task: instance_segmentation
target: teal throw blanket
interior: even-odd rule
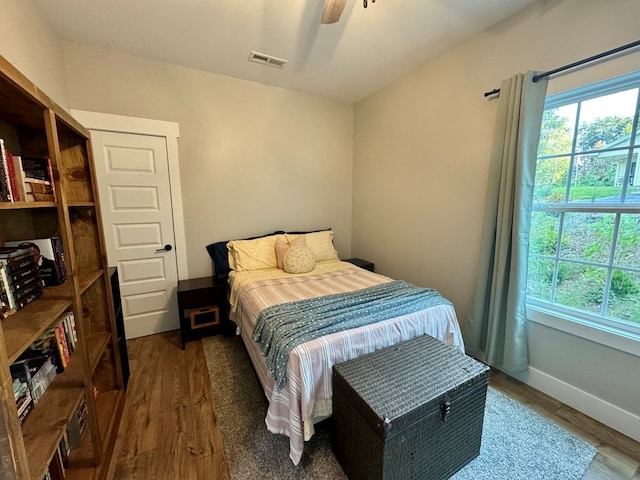
[[[419,287],[403,281],[397,280],[356,291],[330,295],[275,305],[265,309],[259,314],[252,338],[260,344],[261,350],[278,391],[286,385],[289,354],[297,346],[305,342],[336,332],[366,325],[419,311],[436,305],[451,304],[434,289]]]

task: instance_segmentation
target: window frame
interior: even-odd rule
[[[640,356],[640,324],[636,325],[624,320],[617,320],[600,315],[595,315],[575,309],[527,296],[527,319],[534,322],[569,333]],[[596,150],[598,153],[609,151],[628,151],[627,162],[625,166],[625,180],[622,186],[621,196],[626,194],[629,186],[628,179],[634,154],[640,158],[640,144],[635,142],[640,133],[640,71],[546,97],[544,110],[554,109],[577,102],[581,102],[638,87],[638,92],[629,145]],[[532,212],[551,212],[560,214],[589,212],[610,213],[615,215],[613,239],[615,243],[621,214],[640,214],[640,203],[586,205],[569,201],[565,194],[565,201],[556,203],[534,204]],[[548,155],[538,158],[570,157],[569,171],[572,171],[575,156],[591,153],[587,151],[577,151],[575,146],[581,111],[577,109],[571,151],[555,155]],[[603,291],[604,299],[609,298],[611,271],[613,267],[613,254],[606,266],[608,272]],[[532,258],[553,259],[555,266],[560,259],[560,248],[556,248],[554,255],[528,255],[527,262]],[[615,266],[616,269],[640,273],[640,268]],[[562,222],[557,228],[558,237],[557,242],[561,242]],[[589,264],[591,262],[577,260],[576,263]],[[612,245],[614,254],[617,245]]]

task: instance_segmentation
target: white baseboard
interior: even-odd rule
[[[530,367],[528,373],[518,379],[530,386],[583,413],[619,432],[635,440],[640,442],[640,416],[636,415],[580,389],[536,369]]]

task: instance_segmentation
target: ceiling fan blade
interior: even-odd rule
[[[325,0],[321,23],[326,24],[330,24],[338,22],[346,4],[346,0]]]

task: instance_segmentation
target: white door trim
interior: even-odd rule
[[[173,214],[175,244],[178,280],[189,279],[186,249],[186,242],[179,165],[178,147],[179,129],[179,123],[158,120],[124,116],[72,109],[70,114],[86,128],[90,130],[96,130],[157,136],[166,137],[171,193],[171,199]]]

